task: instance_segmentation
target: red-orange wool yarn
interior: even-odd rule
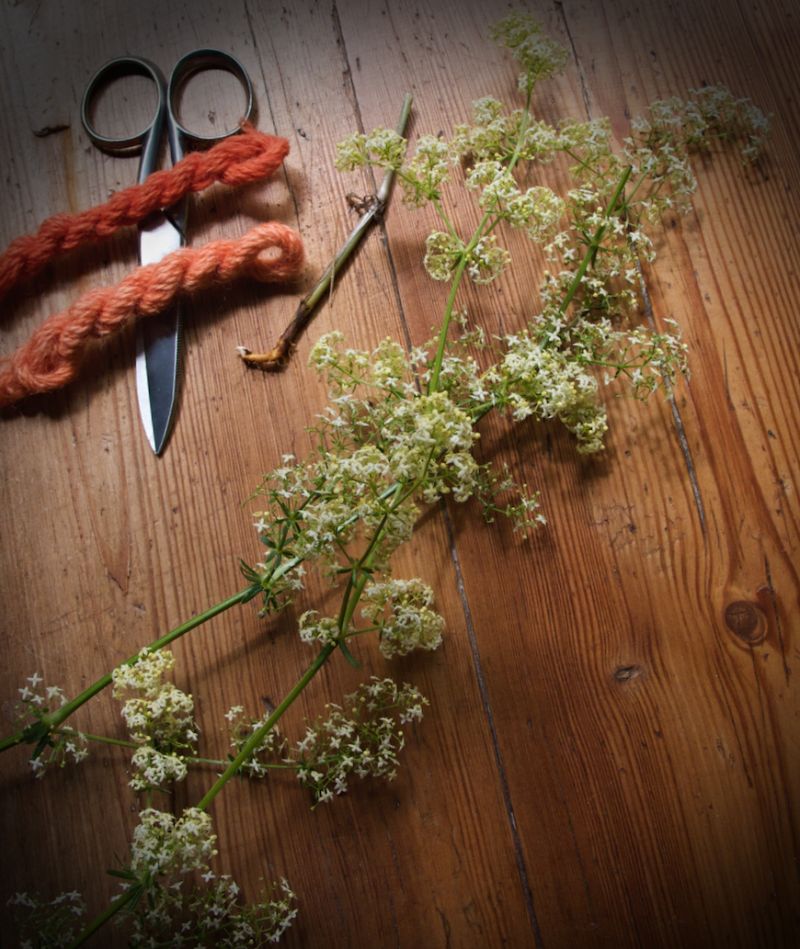
[[[302,240],[293,230],[278,222],[269,222],[256,227],[239,239],[212,241],[199,248],[181,248],[155,263],[139,268],[115,286],[91,291],[66,310],[47,319],[12,357],[0,364],[0,407],[7,406],[28,395],[45,392],[63,386],[74,378],[78,369],[81,353],[88,340],[112,334],[133,319],[162,311],[180,294],[191,294],[216,284],[228,282],[244,274],[263,281],[281,281],[296,277],[302,265],[304,254]]]
[[[10,358],[0,360],[0,407],[5,407],[29,395],[53,390],[72,380],[77,373],[81,352],[88,340],[106,336],[136,317],[151,315],[164,309],[181,293],[190,294],[214,284],[227,282],[245,273],[264,281],[282,281],[297,276],[303,264],[303,246],[300,237],[287,226],[274,222],[258,226],[238,240],[217,240],[199,248],[182,248],[156,263],[140,268],[114,287],[91,291],[62,313],[51,316]],[[171,168],[155,172],[143,182],[114,194],[106,203],[77,214],[58,214],[46,220],[35,234],[16,238],[0,257],[0,299],[18,282],[32,277],[54,258],[81,245],[107,237],[122,227],[136,224],[160,209],[174,205],[190,192],[202,190],[216,182],[234,186],[255,182],[274,173],[290,151],[287,139],[261,133],[246,123],[239,134],[226,139],[204,152],[192,152]]]
[[[228,185],[237,186],[260,180],[274,173],[288,154],[289,144],[286,139],[258,132],[251,125],[244,125],[241,133],[225,139],[207,151],[190,153],[171,168],[155,172],[143,182],[116,193],[105,203],[77,214],[57,214],[46,220],[36,233],[15,239],[0,257],[0,300],[17,283],[33,276],[55,257],[80,245],[109,236],[122,227],[136,224],[158,209],[169,207],[191,192],[203,190],[218,181]]]

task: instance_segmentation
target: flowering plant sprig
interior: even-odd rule
[[[338,146],[337,165],[343,170],[373,165],[393,172],[409,206],[432,213],[436,222],[425,243],[423,264],[432,278],[449,284],[441,320],[431,342],[410,352],[388,339],[369,351],[348,347],[341,333],[325,334],[312,349],[309,362],[328,382],[330,401],[311,430],[311,450],[303,460],[288,454],[257,490],[256,528],[264,553],[258,563],[241,565],[247,588],[167,634],[71,701],[51,709],[28,684],[22,699],[29,716],[25,727],[0,745],[35,744],[34,761],[48,749],[63,761],[66,718],[110,683],[121,702],[131,741],[107,740],[132,747],[133,788],[149,795],[184,777],[189,764],[214,765],[220,772],[200,800],[177,817],[149,805],[141,812],[117,899],[79,934],[78,945],[115,915],[133,915],[134,945],[179,931],[194,916],[186,944],[258,945],[278,938],[294,916],[293,896],[285,881],[274,885],[267,902],[246,910],[228,877],[217,877],[209,864],[217,850],[209,809],[217,795],[237,776],[263,777],[275,769],[291,770],[319,804],[347,790],[351,775],[392,778],[405,739],[402,727],[420,719],[426,701],[414,687],[376,676],[313,722],[295,744],[277,730],[282,717],[336,651],[358,666],[353,644],[373,634],[385,659],[440,646],[444,626],[429,586],[420,578],[400,579],[393,576],[392,555],[411,535],[422,510],[448,499],[460,504],[476,498],[487,519],[506,514],[525,533],[545,522],[537,492],[515,483],[505,468],[475,458],[480,419],[495,409],[513,422],[556,420],[573,434],[579,453],[602,451],[608,422],[602,394],[606,384],[625,383],[636,399],[670,387],[686,369],[686,350],[675,325],[642,326],[638,311],[645,265],[654,258],[652,231],[665,209],[686,210],[695,185],[689,153],[721,140],[740,142],[743,159],[752,162],[765,134],[766,120],[752,104],[716,87],[655,105],[616,152],[607,121],[565,122],[555,126],[533,118],[531,106],[536,83],[561,69],[567,56],[529,16],[515,15],[499,22],[493,34],[520,61],[525,105],[510,111],[493,98],[475,102],[472,123],[457,126],[450,139],[422,135],[412,152],[399,132],[383,129],[354,135]],[[198,758],[192,698],[163,679],[172,662],[164,647],[225,609],[260,596],[266,614],[303,595],[305,570],[316,570],[339,591],[339,607],[327,616],[308,608],[299,616],[299,639],[317,653],[279,705],[260,718],[249,718],[241,705],[229,710],[232,752],[225,761]],[[469,326],[459,302],[463,280],[491,284],[512,261],[502,235],[518,229],[543,250],[548,262],[528,324],[475,355],[470,348],[481,332]],[[474,197],[480,223],[467,235],[460,230],[453,191]],[[540,180],[527,188],[520,183],[523,165]]]
[[[359,778],[380,777],[390,780],[395,777],[399,753],[405,742],[402,725],[421,720],[426,699],[410,684],[399,686],[390,678],[379,679],[375,676],[354,693],[345,697],[345,707],[332,703],[327,706],[325,714],[308,727],[295,748],[299,782],[311,790],[315,803],[327,802],[348,790],[348,776],[353,775]]]

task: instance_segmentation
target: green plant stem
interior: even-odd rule
[[[228,781],[236,775],[280,719],[322,667],[336,648],[336,643],[327,643],[320,651],[316,658],[273,712],[257,730],[252,733],[237,755],[196,805],[200,810],[206,810]]]
[[[623,173],[604,214],[604,221],[597,228],[589,244],[587,251],[578,268],[558,309],[558,315],[563,316],[575,296],[588,269],[595,257],[606,232],[608,223],[615,212],[632,171],[632,166],[627,166]]]
[[[268,370],[278,369],[284,364],[299,336],[312,319],[314,311],[325,296],[331,291],[336,277],[349,260],[373,222],[381,217],[386,207],[396,173],[394,169],[387,168],[378,191],[348,237],[311,291],[301,300],[293,318],[271,351],[264,353],[253,353],[246,349],[240,350],[240,356],[247,365]],[[404,135],[412,104],[412,96],[406,93],[396,129],[399,135]]]
[[[427,391],[431,394],[439,390],[441,369],[447,345],[447,340],[454,309],[456,296],[464,275],[470,256],[479,242],[491,228],[490,222],[492,217],[491,212],[485,212],[468,244],[462,254],[455,269],[446,303],[436,351],[431,371],[431,375]],[[514,150],[508,162],[507,170],[511,173],[519,160],[523,141],[530,121],[530,108],[532,93],[532,87],[527,90],[526,100]],[[443,220],[447,220],[440,210]]]
[[[431,203],[448,231],[453,238],[458,238],[457,232],[451,220],[444,210],[444,209],[439,198],[433,198]]]
[[[132,741],[78,731],[71,729],[65,729],[63,733],[75,735],[77,737],[81,737],[88,741],[125,748],[136,749],[140,747],[140,745]]]
[[[438,339],[438,343],[427,391],[429,395],[439,390],[439,379],[447,343],[447,337],[452,319],[456,295],[468,263],[469,256],[476,246],[484,228],[489,221],[490,215],[485,213],[472,239],[463,252],[455,269],[445,308],[442,325]]]
[[[70,945],[70,949],[76,949],[83,944],[112,918],[140,895],[139,889],[135,886],[131,886],[112,901],[103,912],[97,915]]]
[[[235,776],[340,644],[336,641],[324,645],[313,662],[282,701],[257,730],[253,732],[223,773],[201,799],[197,807],[205,811],[228,781]],[[343,596],[339,620],[339,629],[343,639],[370,574],[370,570],[377,551],[377,547],[389,517],[410,495],[402,492],[403,482],[392,487],[387,497],[395,496],[395,501],[386,512],[374,533],[363,555],[353,564]]]
[[[42,732],[51,731],[59,726],[80,707],[112,683],[112,673],[107,673],[74,698],[52,712],[44,716],[36,723],[0,741],[0,752],[27,741],[36,741]],[[163,648],[192,630],[234,606],[248,602],[259,592],[260,588],[251,586],[223,600],[201,613],[181,624],[163,636],[149,644],[146,648],[153,651]],[[140,656],[141,650],[119,665],[132,665]],[[34,738],[28,737],[35,732]]]
[[[71,729],[65,729],[62,733],[84,738],[88,741],[119,747],[131,749],[138,749],[144,745],[128,740],[78,731]],[[219,767],[225,766],[227,762],[221,759],[216,759],[194,756],[178,755],[183,761],[190,764],[207,765],[213,765]]]

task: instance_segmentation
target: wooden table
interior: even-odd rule
[[[287,876],[299,896],[300,916],[285,941],[289,946],[786,947],[800,945],[798,874],[798,383],[798,12],[789,0],[649,3],[565,1],[530,5],[571,54],[564,76],[540,86],[535,109],[544,118],[608,114],[619,137],[648,102],[706,82],[723,82],[774,115],[767,156],[749,172],[728,154],[701,163],[694,215],[668,221],[647,281],[655,317],[679,320],[690,347],[692,376],[670,402],[611,399],[608,449],[600,459],[582,460],[555,426],[509,427],[496,417],[481,423],[484,451],[497,451],[541,492],[549,525],[525,544],[505,524],[485,526],[471,504],[432,511],[399,561],[398,576],[421,575],[434,586],[448,632],[440,652],[401,661],[394,670],[432,699],[425,720],[413,730],[395,783],[367,786],[312,812],[307,794],[285,775],[227,788],[212,806],[222,852],[218,863],[255,897],[259,879]],[[363,348],[388,335],[418,345],[440,318],[444,293],[420,268],[421,246],[433,220],[394,201],[383,227],[372,233],[281,375],[246,371],[234,348],[269,346],[354,222],[346,194],[374,189],[371,178],[334,172],[334,144],[355,129],[394,124],[406,89],[415,95],[411,137],[467,119],[473,98],[514,96],[516,66],[487,39],[488,24],[506,10],[472,0],[415,6],[360,2],[294,4],[173,0],[168,4],[4,4],[1,12],[2,246],[56,212],[87,209],[134,180],[134,163],[92,149],[77,117],[84,83],[104,60],[124,52],[146,54],[166,70],[185,50],[204,44],[234,51],[255,80],[259,128],[286,136],[292,145],[283,174],[240,192],[219,187],[192,201],[191,242],[239,235],[255,222],[275,218],[299,229],[307,248],[307,272],[296,286],[269,290],[244,282],[187,304],[184,392],[174,435],[162,458],[155,458],[141,432],[135,393],[132,334],[126,332],[92,354],[78,382],[0,418],[3,732],[12,731],[15,692],[34,671],[73,695],[136,649],[241,587],[236,561],[259,558],[248,495],[285,451],[302,453],[326,393],[305,362],[313,341],[334,327]],[[2,758],[3,901],[14,891],[82,890],[96,913],[117,886],[103,871],[123,861],[138,809],[123,753],[100,747],[85,764],[33,780],[22,748]],[[297,609],[263,620],[253,604],[226,613],[175,645],[177,683],[194,694],[207,753],[224,756],[224,711],[239,701],[256,715],[281,698],[310,659],[296,632]],[[9,354],[47,316],[95,286],[116,282],[136,266],[135,233],[128,232],[64,259],[4,303],[2,353]],[[495,288],[465,297],[490,334],[520,327],[534,306],[542,261],[528,256]],[[373,644],[362,644],[357,672],[336,656],[298,701],[289,731],[370,674],[388,671]],[[108,692],[87,706],[78,724],[89,731],[125,735]],[[214,774],[199,770],[174,792],[176,809],[196,801]],[[137,87],[118,117],[144,109]],[[211,87],[209,112],[231,106]],[[122,940],[109,930],[95,944]]]

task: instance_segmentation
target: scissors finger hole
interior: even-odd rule
[[[82,118],[85,129],[95,144],[114,150],[134,149],[140,145],[154,123],[159,105],[159,90],[153,78],[144,73],[109,71],[107,75],[98,74],[87,89],[82,108]]]
[[[247,118],[250,106],[250,98],[247,90],[236,76],[224,68],[207,67],[184,78],[175,88],[171,102],[174,116],[186,135],[197,142],[214,141],[232,134],[238,130],[243,119]]]

